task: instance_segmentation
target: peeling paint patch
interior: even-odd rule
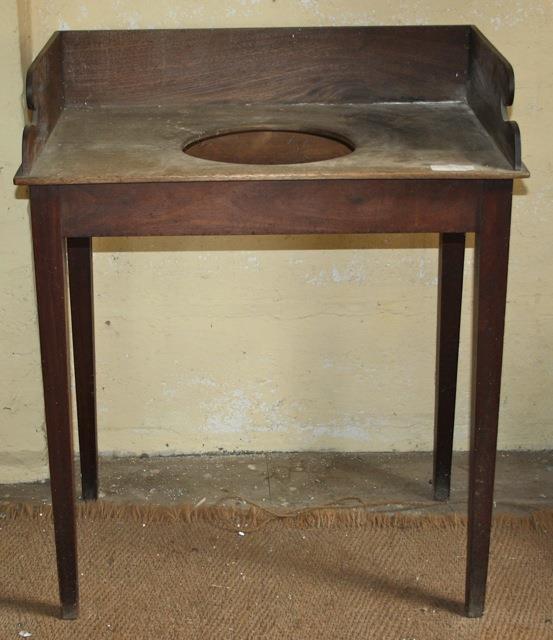
[[[321,269],[317,274],[308,274],[305,278],[307,283],[317,286],[321,286],[332,283],[336,284],[347,283],[364,284],[367,279],[367,265],[366,260],[362,258],[360,252],[355,251],[350,259],[344,264],[333,264],[329,269]]]
[[[198,377],[189,378],[187,382],[191,385],[204,386],[214,388],[219,385],[212,379],[208,377],[204,377],[196,376]]]
[[[248,426],[249,418],[253,403],[242,390],[236,389],[220,401],[215,401],[216,409],[207,416],[206,424],[209,430],[217,432],[234,433],[246,432]]]

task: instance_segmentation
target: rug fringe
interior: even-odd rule
[[[189,523],[196,522],[205,522],[219,525],[234,531],[252,532],[272,522],[278,521],[288,526],[305,529],[312,528],[355,528],[364,527],[424,529],[429,527],[448,530],[466,526],[466,517],[456,514],[428,514],[420,515],[401,513],[389,513],[395,505],[367,503],[357,499],[347,498],[320,506],[290,510],[274,510],[235,495],[212,505],[200,505],[184,504],[173,506],[125,504],[109,502],[77,502],[77,518],[85,520],[128,520],[145,524],[180,521]],[[501,513],[494,516],[494,525],[520,530],[553,531],[553,511],[538,511],[524,517]],[[0,503],[0,518],[11,519],[51,520],[53,514],[52,505],[9,503]],[[418,504],[402,504],[400,508],[422,508]],[[389,512],[377,511],[385,506]]]

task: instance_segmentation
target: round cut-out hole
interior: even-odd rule
[[[185,146],[183,150],[186,154],[199,158],[219,162],[241,164],[272,165],[306,163],[315,162],[345,156],[353,151],[353,145],[330,134],[318,134],[287,130],[244,130],[225,133],[200,139]]]

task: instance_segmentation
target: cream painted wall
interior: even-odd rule
[[[429,450],[432,444],[437,250],[434,236],[322,238],[147,239],[96,241],[95,268],[100,449],[105,452],[164,454],[227,450]],[[54,29],[374,24],[476,23],[513,63],[518,81],[513,117],[521,125],[524,157],[533,177],[516,187],[514,209],[500,433],[501,448],[544,448],[553,446],[553,285],[552,281],[553,209],[551,170],[553,91],[553,64],[550,54],[553,13],[552,0],[509,0],[446,2],[439,0],[386,1],[277,0],[141,1],[133,0],[2,0],[0,31],[1,106],[0,181],[2,271],[0,275],[2,370],[0,425],[0,483],[46,477],[46,462],[27,202],[16,198],[11,180],[19,162],[19,146],[22,123],[22,71]],[[456,448],[467,447],[470,311],[472,252],[468,252],[463,319]]]

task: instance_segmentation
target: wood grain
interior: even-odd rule
[[[27,177],[18,179],[19,183],[42,184],[144,182],[171,182],[209,180],[230,180],[387,178],[498,178],[521,177],[524,171],[515,172],[476,116],[466,104],[449,102],[355,105],[241,105],[190,107],[181,109],[121,108],[66,109],[49,141]],[[230,131],[268,128],[291,129],[314,133],[328,133],[351,142],[355,149],[352,154],[324,161],[295,164],[233,164],[196,158],[183,153],[183,147],[200,138]]]
[[[475,229],[477,205],[482,186],[479,181],[387,180],[360,181],[356,180],[311,180],[307,181],[264,181],[212,182],[122,185],[68,185],[60,188],[64,236],[222,235],[251,234],[298,234],[412,232],[467,232]]]
[[[438,316],[435,405],[435,420],[433,481],[434,499],[444,501],[449,498],[450,491],[458,364],[465,243],[465,234],[441,234],[439,252],[438,297]]]
[[[76,618],[78,609],[78,586],[74,480],[68,347],[66,289],[66,267],[65,242],[61,232],[60,204],[57,187],[33,187],[31,191],[31,215],[38,317],[41,353],[44,400],[52,500],[54,516],[56,553],[62,618]]]
[[[191,143],[184,145],[183,150],[188,155],[202,159],[235,164],[266,165],[300,164],[324,161],[348,155],[353,151],[353,144],[338,139],[329,135],[317,134],[285,129],[259,129],[234,131],[201,138]]]
[[[471,48],[469,81],[467,87],[467,98],[468,102],[494,141],[509,161],[512,167],[517,170],[522,168],[520,134],[517,122],[509,121],[505,108],[513,104],[514,96],[514,73],[510,64],[485,37],[479,30],[472,27],[470,43]]]
[[[26,75],[26,102],[31,115],[30,123],[24,127],[22,146],[22,166],[18,173],[27,173],[44,146],[50,134],[54,128],[63,109],[65,101],[64,93],[62,36],[60,32],[55,32],[33,62]]]
[[[82,499],[87,500],[95,500],[98,496],[98,464],[96,410],[93,292],[92,255],[92,238],[72,237],[67,239],[67,247],[70,295],[72,339],[74,363],[76,399],[77,408]]]
[[[469,617],[480,617],[484,612],[489,555],[492,514],[501,381],[511,214],[512,184],[508,181],[490,182],[485,185],[476,238],[475,255],[474,322],[474,345],[471,441],[470,450],[466,596],[466,612]]]
[[[464,94],[468,59],[468,29],[461,26],[442,27],[345,27],[209,29],[134,31],[72,31],[64,34],[66,92],[68,105],[84,105],[181,106],[185,104],[228,103],[360,103],[380,101],[445,100],[461,99]]]
[[[141,182],[228,179],[278,179],[415,177],[508,179],[528,176],[520,156],[520,138],[517,125],[506,120],[505,107],[512,103],[514,81],[511,66],[476,28],[465,26],[424,26],[416,27],[345,27],[95,31],[69,31],[55,34],[29,70],[28,99],[34,119],[24,132],[23,164],[15,179],[17,184],[56,184],[86,182]],[[332,135],[349,135],[357,147],[352,155],[339,159],[308,163],[295,169],[267,172],[265,163],[251,164],[248,172],[238,163],[231,169],[206,160],[186,163],[181,156],[182,146],[199,138],[239,129],[274,127]]]

